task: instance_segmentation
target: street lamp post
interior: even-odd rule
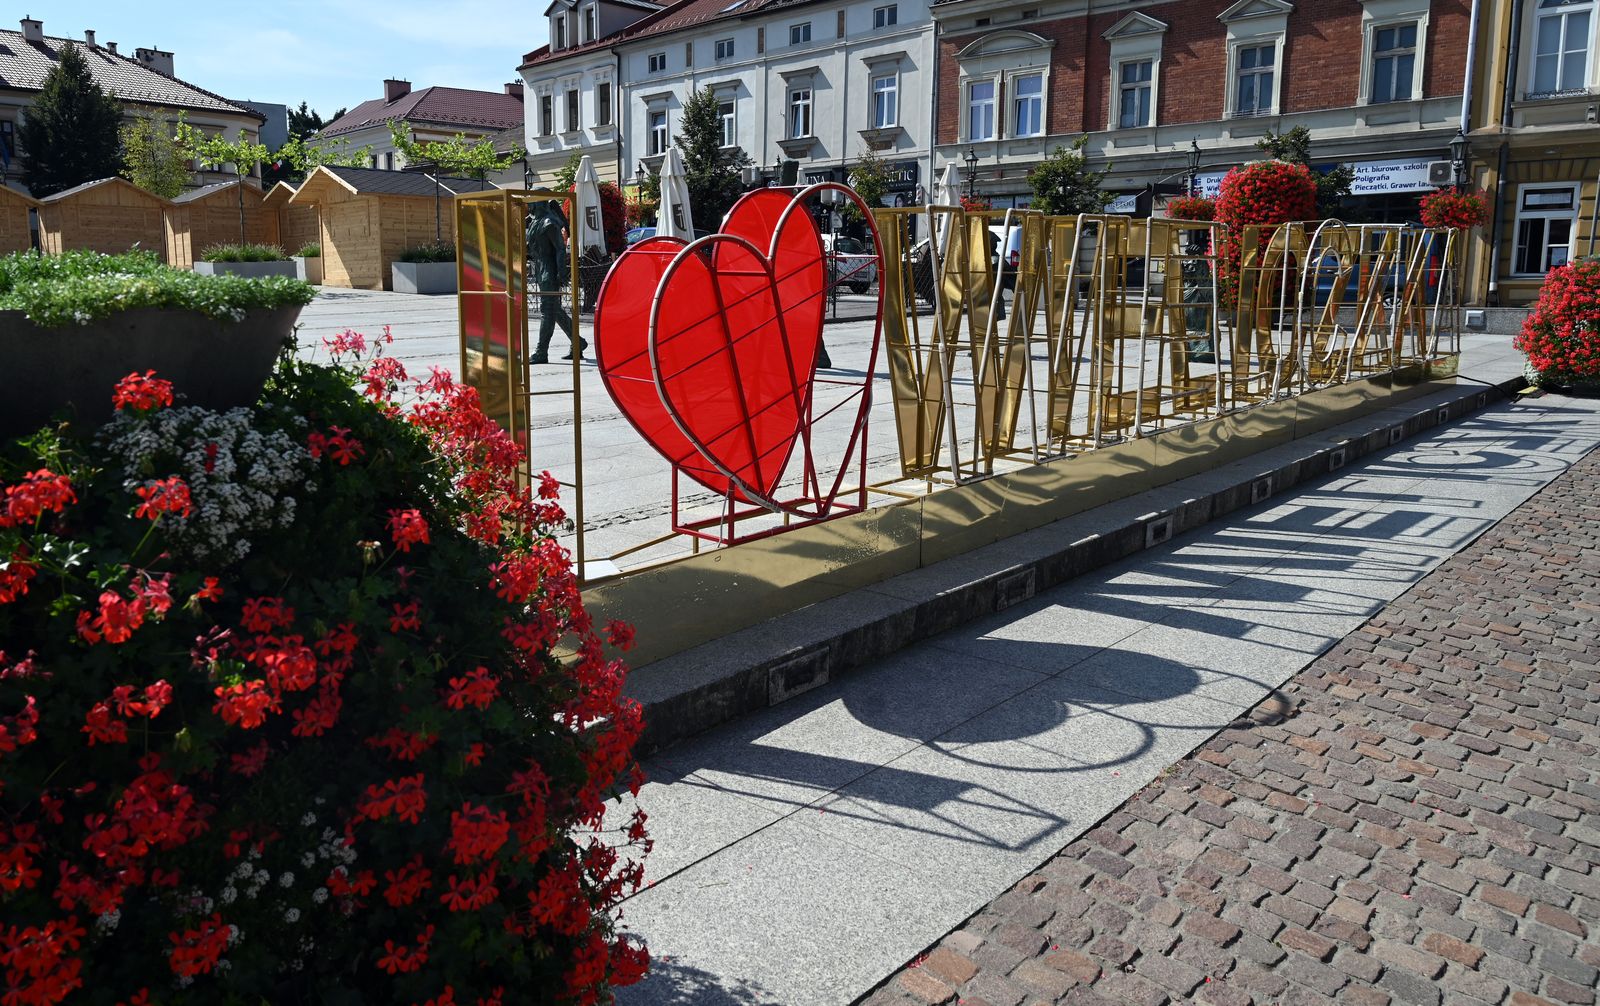
[[[969,202],[976,199],[976,169],[979,159],[974,149],[970,147],[964,159],[968,174],[967,181]]]
[[[1188,154],[1188,194],[1191,198],[1197,195],[1197,174],[1201,156],[1201,152],[1197,142],[1197,138],[1192,138],[1191,145]]]
[[[1457,133],[1451,140],[1449,144],[1454,184],[1458,190],[1464,187],[1467,179],[1466,174],[1466,162],[1469,144],[1463,129],[1458,129]]]

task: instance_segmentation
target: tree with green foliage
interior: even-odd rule
[[[290,137],[304,140],[321,131],[327,124],[339,120],[348,110],[342,107],[331,116],[325,119],[313,109],[309,107],[308,102],[302,101],[297,109],[290,109],[288,113],[288,130]]]
[[[85,183],[118,175],[122,165],[119,137],[122,114],[121,105],[94,82],[89,66],[75,44],[62,45],[56,65],[51,68],[34,103],[28,109],[18,132],[24,180],[35,197],[42,198]]]
[[[1310,130],[1304,126],[1297,126],[1285,133],[1279,134],[1268,131],[1255,145],[1271,158],[1305,166],[1311,169],[1317,188],[1315,215],[1318,219],[1339,218],[1347,214],[1342,202],[1350,195],[1355,171],[1348,165],[1341,164],[1326,170],[1312,168],[1310,147],[1311,139]]]
[[[389,124],[392,142],[404,159],[407,167],[431,167],[436,180],[442,175],[452,177],[470,177],[482,182],[492,173],[505,170],[526,157],[526,152],[519,146],[502,155],[498,152],[491,136],[469,141],[462,132],[442,141],[416,141],[410,127],[394,119]],[[436,183],[436,237],[442,241],[442,193]]]
[[[373,149],[371,145],[364,145],[358,148],[351,148],[347,139],[308,138],[292,135],[289,140],[272,154],[274,161],[285,167],[291,177],[302,177],[319,166],[363,167],[369,164]]]
[[[693,218],[705,230],[715,229],[744,191],[740,168],[753,163],[741,147],[725,148],[722,144],[723,135],[718,96],[708,85],[690,97],[683,107],[676,144],[683,156],[686,181]]]
[[[124,123],[120,131],[123,156],[122,176],[141,188],[165,199],[171,199],[180,194],[193,178],[188,162],[188,155],[179,144],[174,133],[174,124],[152,109],[136,113],[131,121]],[[186,124],[185,112],[179,111],[176,122],[179,127]]]
[[[232,165],[240,183],[237,189],[241,244],[248,243],[243,193],[244,180],[270,159],[272,154],[265,145],[250,139],[243,129],[239,130],[236,139],[229,141],[224,134],[209,134],[182,121],[178,128],[177,141],[192,159],[205,168],[216,170]]]
[[[888,165],[883,157],[869,147],[860,154],[849,175],[849,185],[869,208],[882,208],[884,199],[888,194],[891,177]],[[845,203],[842,212],[843,217],[852,222],[862,220],[862,214],[854,203]]]
[[[1081,213],[1102,213],[1113,197],[1100,189],[1106,171],[1089,171],[1085,150],[1088,140],[1087,135],[1082,135],[1069,147],[1058,145],[1045,159],[1028,173],[1027,180],[1033,192],[1031,208],[1055,215],[1075,215]]]

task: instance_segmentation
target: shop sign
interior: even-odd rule
[[[1394,160],[1354,163],[1350,165],[1355,172],[1351,188],[1351,195],[1372,195],[1429,191],[1436,187],[1428,181],[1428,166],[1430,158]]]
[[[1422,158],[1349,163],[1354,173],[1351,190],[1351,195],[1372,195],[1428,191],[1436,187],[1428,181],[1429,158]],[[1199,196],[1210,199],[1219,198],[1221,183],[1227,172],[1205,172],[1196,176],[1196,187]],[[1327,166],[1319,166],[1319,170],[1327,170]]]

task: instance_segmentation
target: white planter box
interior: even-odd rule
[[[407,263],[395,262],[392,267],[394,292],[431,295],[452,294],[457,293],[457,263],[453,261],[438,263]]]
[[[194,263],[193,270],[203,275],[236,275],[248,278],[263,278],[275,276],[295,277],[297,273],[295,263],[289,260],[264,262],[212,262],[198,261]]]
[[[319,286],[323,280],[323,269],[321,257],[307,257],[293,256],[292,260],[296,270],[295,274],[297,279]]]

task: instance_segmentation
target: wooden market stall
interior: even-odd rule
[[[376,290],[392,288],[391,267],[403,250],[439,239],[454,243],[453,196],[458,192],[494,189],[491,183],[462,178],[435,178],[428,174],[374,169],[320,166],[313,171],[287,201],[290,208],[314,208],[320,216],[319,236],[322,247],[324,285]]]
[[[214,184],[187,191],[177,197],[164,210],[164,233],[168,263],[179,268],[190,268],[206,249],[219,244],[238,244],[241,240],[239,181],[234,180]],[[276,213],[264,206],[264,194],[253,178],[243,182],[244,240],[248,243],[280,245]]]
[[[147,249],[164,256],[166,250],[164,216],[170,202],[118,177],[113,177],[83,184],[42,199],[39,207],[40,239],[43,250],[50,255],[69,250],[86,249],[115,254],[135,248]]]
[[[263,205],[274,214],[276,229],[276,243],[292,256],[308,243],[320,241],[320,223],[316,206],[291,205],[290,200],[296,193],[297,187],[287,182],[278,182],[265,195]]]
[[[32,248],[30,212],[39,208],[39,202],[7,185],[0,185],[0,255]]]

